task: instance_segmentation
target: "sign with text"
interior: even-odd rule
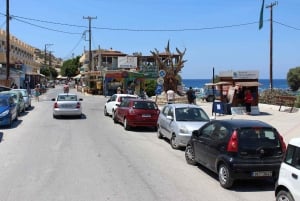
[[[137,57],[133,56],[126,56],[122,57],[118,57],[118,68],[137,68]]]

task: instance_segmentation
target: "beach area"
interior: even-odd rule
[[[206,111],[208,115],[218,120],[221,119],[250,119],[263,121],[271,125],[276,128],[283,137],[286,143],[292,138],[300,137],[299,133],[300,129],[300,121],[299,123],[300,115],[299,108],[293,108],[292,112],[290,112],[291,107],[282,106],[279,112],[279,108],[281,106],[276,105],[260,104],[258,105],[260,113],[258,115],[254,115],[238,114],[230,115],[212,114],[212,104],[214,103],[208,102],[204,102],[200,100],[197,100],[197,105],[199,105]]]

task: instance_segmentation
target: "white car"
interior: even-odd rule
[[[291,140],[290,141],[287,148],[284,159],[281,165],[278,180],[276,183],[275,190],[276,201],[300,201],[300,138],[295,138]]]
[[[31,108],[31,98],[29,94],[28,93],[27,89],[11,89],[14,91],[20,91],[22,93],[25,105],[25,109],[27,109]]]
[[[55,101],[53,107],[53,118],[57,118],[59,116],[75,116],[81,118],[82,114],[82,105],[80,101],[84,100],[83,99],[78,97],[76,94],[65,93],[61,93],[57,95],[57,97],[52,99],[52,101]]]
[[[112,115],[115,111],[118,106],[116,105],[121,103],[123,99],[135,98],[139,98],[138,97],[137,95],[125,94],[115,94],[113,95],[109,98],[105,104],[104,109],[104,115],[107,116],[112,116]]]

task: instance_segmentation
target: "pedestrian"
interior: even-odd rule
[[[34,91],[35,91],[35,97],[37,102],[39,102],[40,90],[39,84],[37,84]]]
[[[167,90],[166,94],[167,96],[167,100],[168,104],[176,103],[175,102],[175,93],[172,89],[168,89],[170,90]]]
[[[117,94],[121,94],[122,93],[121,88],[122,87],[118,87],[117,90]]]
[[[250,90],[248,88],[245,93],[244,100],[246,110],[246,114],[249,114],[247,115],[251,114],[251,107],[253,99],[253,97]]]
[[[191,86],[190,88],[189,86],[189,89],[186,93],[189,105],[190,104],[196,104],[196,96],[194,91]]]

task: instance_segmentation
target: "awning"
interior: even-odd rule
[[[235,82],[235,85],[237,85],[245,87],[259,86],[263,84],[260,83],[255,81],[253,82]]]
[[[73,79],[80,79],[81,78],[81,74],[79,74],[75,76],[74,75]]]

